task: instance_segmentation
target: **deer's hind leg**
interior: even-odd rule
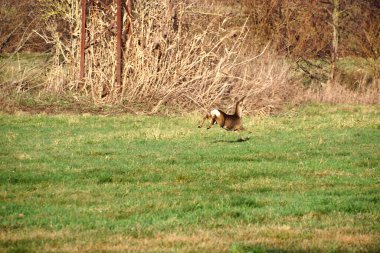
[[[212,116],[212,118],[210,122],[210,125],[206,128],[209,129],[214,125],[216,121],[216,117],[214,116]]]

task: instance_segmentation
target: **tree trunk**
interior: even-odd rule
[[[336,75],[336,63],[338,51],[339,39],[339,5],[340,0],[333,0],[333,4],[332,21],[333,29],[332,48],[332,58],[331,75],[330,80],[335,83]]]
[[[81,3],[81,37],[80,56],[80,80],[82,80],[84,79],[86,74],[85,71],[85,54],[86,34],[86,18],[87,6],[86,4],[87,0],[82,0]]]

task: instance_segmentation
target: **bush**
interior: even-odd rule
[[[162,105],[177,106],[193,109],[198,108],[208,109],[213,106],[222,105],[231,105],[233,99],[248,95],[248,112],[265,105],[269,111],[279,106],[292,92],[292,87],[289,83],[289,68],[285,60],[273,53],[270,46],[251,48],[246,47],[248,34],[247,19],[239,26],[231,27],[231,17],[225,17],[221,14],[215,18],[207,17],[208,26],[201,31],[193,21],[202,19],[204,14],[198,13],[189,5],[184,4],[168,5],[162,2],[151,1],[137,2],[130,18],[125,12],[125,20],[132,19],[132,36],[126,36],[124,47],[123,86],[119,89],[115,84],[115,50],[116,40],[113,30],[108,28],[112,22],[111,17],[115,17],[115,10],[112,5],[106,6],[90,5],[87,29],[88,46],[86,52],[86,77],[83,83],[78,79],[79,67],[79,44],[78,35],[80,27],[80,19],[79,6],[69,9],[66,2],[61,0],[59,10],[76,10],[75,13],[62,12],[59,17],[53,15],[47,22],[46,41],[50,41],[55,49],[55,55],[45,87],[49,91],[61,92],[72,91],[88,94],[96,104],[115,103],[144,104],[146,111],[156,113]],[[68,27],[72,28],[71,40],[62,40],[58,35],[57,19],[66,21]],[[54,10],[58,5],[56,0],[55,4],[48,7]],[[58,11],[48,11],[52,13],[58,13]]]

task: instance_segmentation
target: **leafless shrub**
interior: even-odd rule
[[[63,40],[56,25],[57,16],[46,18],[46,31],[40,34],[46,41],[54,46],[54,55],[45,88],[51,92],[73,92],[89,95],[96,104],[124,103],[129,106],[135,104],[144,105],[144,112],[155,113],[164,105],[200,110],[215,106],[229,105],[236,97],[247,96],[247,111],[251,112],[261,107],[266,107],[268,111],[278,108],[287,99],[293,88],[289,83],[289,68],[284,60],[276,56],[270,49],[270,45],[247,50],[246,46],[247,34],[247,18],[240,26],[230,27],[232,16],[215,15],[203,30],[198,29],[192,22],[196,15],[204,15],[192,11],[192,6],[182,3],[175,5],[175,21],[173,17],[173,8],[168,1],[138,1],[134,7],[132,36],[125,41],[123,53],[124,61],[121,92],[115,85],[115,48],[116,42],[111,19],[116,12],[113,4],[105,8],[94,5],[90,7],[87,28],[88,43],[86,53],[86,77],[83,83],[78,78],[79,47],[78,42],[80,10],[76,1],[56,1],[49,8],[57,8],[57,2],[61,3],[59,19],[66,21],[71,31],[70,40]],[[130,18],[125,14],[124,19]]]

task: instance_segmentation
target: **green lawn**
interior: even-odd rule
[[[184,117],[140,116],[126,115],[110,116],[88,115],[54,115],[0,114],[0,252],[92,252],[96,251],[143,252],[207,252],[348,251],[380,251],[380,106],[338,106],[312,105],[288,111],[278,116],[256,116],[245,119],[245,124],[252,132],[248,141],[237,143],[238,135],[215,127],[210,130],[197,129],[197,116]]]

